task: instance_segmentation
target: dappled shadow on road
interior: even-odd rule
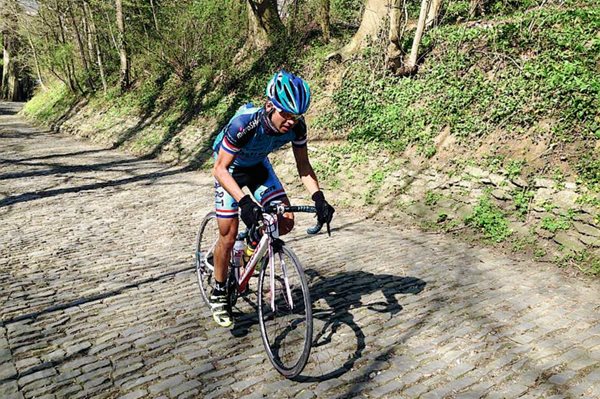
[[[14,316],[0,320],[0,327],[17,322],[30,319],[35,319],[42,315],[62,310],[78,307],[84,304],[98,301],[119,295],[129,290],[138,288],[143,285],[166,279],[174,276],[177,274],[187,272],[193,270],[193,267],[185,267],[171,271],[154,276],[138,280],[128,283],[124,283],[122,287],[116,289],[78,298],[68,302],[56,304],[43,309],[28,313]]]
[[[134,164],[141,161],[140,159],[125,159],[87,165],[73,165],[51,164],[46,164],[38,163],[34,164],[28,163],[27,166],[37,166],[42,165],[51,167],[49,169],[45,169],[29,171],[15,172],[0,174],[0,180],[15,179],[42,176],[46,176],[58,174],[66,174],[86,172],[100,171],[104,170],[111,171],[113,167],[117,167],[123,165]],[[4,160],[3,162],[11,163],[11,160]]]
[[[111,150],[107,148],[108,149],[103,149],[85,150],[72,152],[62,153],[55,153],[47,155],[30,157],[25,158],[13,159],[0,159],[0,164],[19,164],[31,161],[38,160],[43,160],[55,158],[61,158],[75,156],[91,154],[103,152]],[[33,165],[28,163],[25,165]]]
[[[427,282],[415,277],[404,277],[385,274],[376,274],[360,271],[342,272],[332,276],[323,277],[315,269],[307,269],[305,272],[308,278],[313,308],[314,331],[313,338],[313,349],[309,362],[315,365],[295,379],[300,382],[320,382],[340,377],[352,369],[356,361],[360,359],[365,348],[365,336],[359,322],[355,321],[352,311],[362,308],[379,313],[388,313],[390,318],[399,317],[402,308],[395,295],[416,295],[423,291]],[[230,334],[240,338],[247,335],[250,327],[258,324],[258,319],[256,305],[253,300],[257,297],[254,295],[244,298],[252,309],[249,314],[238,311],[234,315],[236,323]],[[363,298],[380,291],[386,300],[380,301],[373,301]],[[353,343],[348,342],[348,334],[354,334]],[[322,358],[327,358],[326,362],[319,362]]]
[[[18,113],[22,108],[24,104],[25,103],[9,102],[0,101],[0,116],[5,115],[14,115]]]
[[[191,171],[191,167],[187,166],[180,168],[155,172],[119,179],[71,187],[67,187],[63,188],[29,192],[17,195],[8,196],[0,201],[0,208],[16,204],[59,195],[84,191],[101,189],[109,187],[117,187],[128,184],[144,181],[154,181],[161,178]]]

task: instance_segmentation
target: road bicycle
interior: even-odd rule
[[[227,283],[229,304],[233,308],[239,296],[247,293],[250,279],[254,274],[255,270],[259,270],[257,291],[258,317],[262,339],[268,358],[279,373],[288,378],[294,378],[300,374],[307,362],[312,343],[313,325],[310,294],[303,268],[299,260],[289,247],[279,237],[277,218],[287,212],[299,212],[316,213],[314,206],[287,206],[279,201],[274,201],[263,210],[263,219],[258,226],[254,226],[239,234],[237,239],[245,237],[248,241],[258,230],[263,232],[254,252],[240,267],[230,263]],[[215,212],[209,212],[201,223],[196,239],[195,262],[196,272],[203,301],[208,305],[214,282],[213,252],[219,235]],[[317,234],[323,226],[318,223],[306,231],[310,234]],[[329,233],[329,223],[327,227]]]

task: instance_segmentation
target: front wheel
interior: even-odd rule
[[[260,272],[258,287],[259,322],[264,345],[269,359],[278,372],[288,378],[293,378],[299,375],[305,366],[311,349],[313,325],[310,294],[302,266],[293,252],[283,245],[281,252],[275,252],[273,262],[269,262],[268,256],[263,259],[263,266]],[[273,264],[275,277],[271,281],[271,270]]]

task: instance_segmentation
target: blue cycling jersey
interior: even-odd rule
[[[268,154],[290,142],[296,147],[305,147],[307,142],[307,128],[302,117],[291,130],[283,134],[276,131],[271,127],[264,107],[255,107],[249,103],[239,108],[236,113],[218,135],[213,144],[213,149],[216,156],[221,149],[235,156],[232,166],[249,167],[262,163],[266,159]]]

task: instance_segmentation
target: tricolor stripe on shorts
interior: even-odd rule
[[[237,209],[233,210],[217,209],[216,210],[216,214],[218,218],[237,218],[238,216],[238,211]]]
[[[263,205],[263,206],[272,200],[285,195],[285,191],[282,189],[274,191],[273,192],[268,194],[268,195],[261,199],[261,205]]]

